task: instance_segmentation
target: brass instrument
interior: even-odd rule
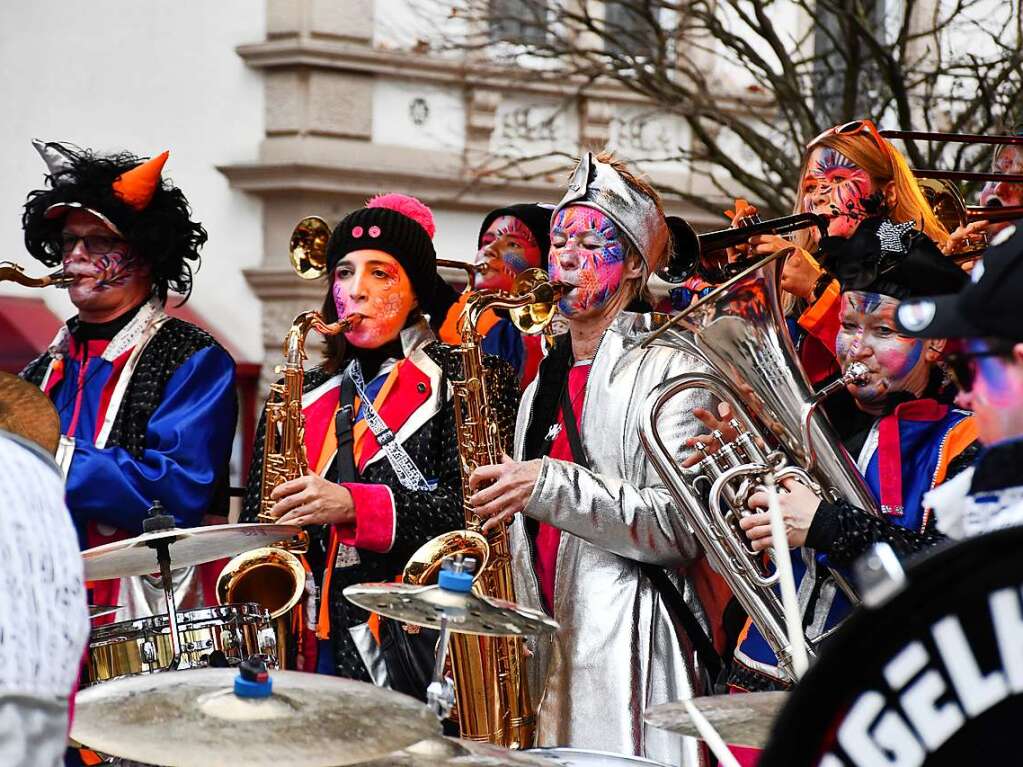
[[[1010,174],[993,171],[983,172],[915,168],[911,170],[917,178],[920,188],[940,223],[950,232],[980,219],[992,223],[1005,222],[1023,218],[1023,206],[969,206],[954,181],[979,182],[1001,181],[1009,183],[1023,183],[1023,174]],[[952,143],[1023,146],[1023,136],[961,134],[921,131],[882,130],[880,135],[890,138]],[[958,263],[963,264],[976,260],[987,246],[987,235],[983,233],[969,237],[962,242],[952,256]]]
[[[797,358],[780,309],[779,284],[783,250],[750,264],[727,283],[717,287],[644,341],[644,346],[662,337],[703,361],[709,371],[684,374],[659,385],[648,396],[640,433],[643,448],[700,542],[714,569],[723,576],[778,658],[780,667],[795,681],[790,642],[786,632],[782,604],[773,589],[779,576],[769,571],[761,555],[753,551],[738,523],[741,517],[750,513],[746,506],[749,497],[770,473],[777,483],[790,476],[813,488],[821,498],[846,501],[877,514],[876,504],[860,473],[817,405],[833,391],[867,374],[864,365],[852,365],[843,379],[814,394]],[[715,431],[719,447],[690,468],[681,468],[658,429],[658,418],[669,401],[688,389],[703,389],[730,406],[735,439]],[[852,589],[835,573],[839,586],[855,599]],[[788,556],[788,547],[779,547],[780,556]],[[807,645],[811,653],[817,638]]]
[[[318,311],[304,311],[296,316],[283,342],[284,365],[276,370],[283,375],[283,382],[272,384],[264,412],[265,436],[258,519],[264,522],[274,522],[268,513],[275,503],[269,496],[276,486],[307,473],[308,465],[304,437],[305,420],[302,410],[306,337],[312,328],[326,336],[347,332],[362,319],[356,314],[328,325]],[[291,624],[291,612],[304,593],[306,577],[304,566],[296,555],[308,551],[309,535],[304,531],[286,544],[258,548],[236,556],[225,567],[217,580],[217,597],[220,604],[255,602],[270,612],[277,636],[277,656],[280,667],[285,668],[289,650],[294,640]],[[300,220],[292,236],[289,255],[297,274],[304,279],[312,279],[317,268],[322,275],[326,261],[325,248],[330,233],[322,219],[311,217]]]
[[[63,267],[41,277],[33,278],[25,274],[22,266],[10,261],[0,261],[0,281],[12,281],[24,286],[38,288],[50,286],[61,288],[68,288],[73,282],[75,278],[64,274]]]
[[[532,268],[519,275],[510,294],[503,291],[478,291],[469,295],[460,321],[461,343],[457,350],[465,377],[452,381],[463,490],[463,507],[467,529],[443,534],[417,549],[403,571],[403,582],[422,586],[435,581],[443,559],[458,554],[475,559],[478,564],[474,589],[478,594],[515,602],[506,526],[502,526],[485,537],[481,531],[482,522],[468,502],[471,492],[467,481],[476,467],[498,463],[512,435],[501,434],[490,404],[480,336],[475,326],[486,309],[507,308],[518,328],[526,333],[540,333],[554,317],[556,303],[567,288],[550,282],[545,272]],[[451,639],[451,668],[455,686],[456,706],[451,718],[457,718],[462,738],[514,748],[529,748],[533,743],[534,718],[523,661],[524,657],[522,639],[455,634]]]
[[[711,283],[718,283],[728,278],[721,266],[721,254],[725,249],[747,242],[751,237],[762,234],[782,235],[813,226],[818,228],[822,236],[826,235],[827,225],[823,217],[810,213],[801,213],[762,221],[757,217],[750,217],[744,226],[727,228],[699,234],[683,219],[672,216],[666,217],[676,245],[669,261],[657,274],[668,283],[678,284],[696,273]]]

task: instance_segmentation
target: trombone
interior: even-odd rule
[[[1023,174],[913,168],[913,172],[924,195],[941,224],[950,232],[974,221],[983,220],[993,223],[1010,221],[1023,218],[1023,206],[1004,206],[1000,205],[978,206],[968,205],[962,193],[954,182],[981,182],[998,181],[1023,184]],[[880,134],[887,138],[969,144],[1008,145],[1023,146],[1023,136],[965,134],[918,131],[881,130]],[[970,238],[951,256],[960,264],[975,260],[987,246],[987,236],[983,235],[978,239]]]

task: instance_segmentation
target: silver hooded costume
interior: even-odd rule
[[[592,362],[579,429],[592,471],[574,463],[544,457],[541,472],[524,514],[561,529],[552,610],[561,627],[555,636],[538,644],[530,661],[531,691],[540,698],[537,719],[537,746],[561,745],[643,756],[671,764],[700,765],[697,743],[644,725],[642,718],[647,707],[695,694],[694,654],[686,638],[678,635],[655,589],[640,571],[637,560],[677,571],[700,556],[698,545],[645,456],[638,435],[645,394],[667,379],[698,368],[697,360],[665,345],[640,348],[638,342],[659,324],[658,316],[623,312],[602,337]],[[520,514],[509,527],[517,601],[535,609],[544,609],[532,563],[531,542]],[[695,391],[673,400],[660,422],[661,432],[669,437],[673,451],[682,456],[686,439],[698,432],[691,410],[711,404]],[[534,380],[523,394],[516,431],[516,458],[521,460],[538,381]],[[704,616],[689,587],[684,588],[686,601],[702,621]]]

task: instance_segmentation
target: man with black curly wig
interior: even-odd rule
[[[103,155],[62,144],[33,142],[49,168],[46,187],[29,193],[22,224],[28,253],[49,267],[60,265],[70,279],[69,296],[79,312],[62,327],[46,352],[27,366],[21,376],[45,390],[59,412],[62,434],[58,460],[66,476],[66,499],[83,549],[140,533],[149,508],[158,500],[181,528],[199,525],[205,512],[226,513],[228,467],[236,419],[234,360],[210,335],[190,323],[169,317],[163,309],[170,290],[188,296],[192,286],[192,265],[208,235],[194,220],[183,192],[160,175],[168,153],[146,160],[127,153]],[[123,605],[115,620],[161,612],[162,589],[144,577],[98,583],[90,596],[95,603]],[[201,607],[204,601],[198,577],[191,569],[175,572],[175,589],[181,608]]]

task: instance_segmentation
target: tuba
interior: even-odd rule
[[[460,554],[478,563],[474,587],[478,594],[515,602],[507,531],[505,525],[485,536],[481,531],[482,522],[467,501],[471,493],[467,480],[476,467],[498,463],[511,435],[501,434],[488,398],[488,382],[477,324],[485,309],[508,308],[517,328],[528,334],[539,333],[549,325],[564,287],[551,282],[541,269],[530,269],[519,275],[512,293],[500,291],[477,291],[468,297],[460,322],[461,343],[456,350],[462,362],[463,378],[452,381],[466,529],[440,535],[417,549],[403,571],[403,582],[419,585],[435,582],[444,558]],[[461,737],[480,742],[488,742],[511,748],[528,748],[532,745],[535,721],[525,673],[523,639],[506,637],[485,637],[456,634],[451,637],[450,661],[457,702],[450,716],[458,721]]]
[[[779,574],[770,571],[761,554],[753,551],[738,522],[747,513],[746,501],[770,473],[777,482],[789,477],[797,478],[826,500],[844,500],[878,514],[877,505],[853,462],[818,406],[827,395],[867,374],[864,365],[854,364],[842,379],[814,394],[797,358],[778,302],[782,250],[748,265],[730,281],[719,286],[643,341],[645,346],[659,338],[703,360],[709,372],[687,373],[662,383],[649,394],[639,433],[644,450],[701,544],[712,566],[729,584],[732,591],[775,652],[781,669],[793,680],[792,649],[786,632],[782,603],[774,590]],[[733,416],[728,434],[713,432],[720,448],[705,455],[693,468],[682,468],[656,427],[660,413],[672,398],[691,388],[706,390],[730,406]],[[852,588],[833,571],[839,586],[856,602]],[[821,637],[808,637],[807,646],[811,656]]]
[[[326,336],[345,332],[360,322],[360,315],[353,315],[328,325],[317,311],[305,311],[296,316],[283,342],[284,365],[275,371],[283,375],[282,383],[272,384],[264,412],[265,433],[258,519],[263,522],[274,522],[268,514],[274,503],[269,494],[279,485],[307,473],[308,465],[304,437],[305,420],[302,411],[302,394],[304,379],[305,344],[308,333],[314,329]],[[293,611],[304,593],[306,582],[305,567],[296,555],[308,551],[309,535],[304,532],[288,543],[255,549],[238,555],[229,562],[218,577],[216,589],[219,604],[255,602],[269,612],[276,633],[278,665],[284,669],[301,627],[294,625],[296,617]],[[292,237],[289,253],[296,272],[304,279],[312,279],[316,268],[323,275],[325,262],[324,251],[330,232],[322,218],[310,217],[299,222]]]

